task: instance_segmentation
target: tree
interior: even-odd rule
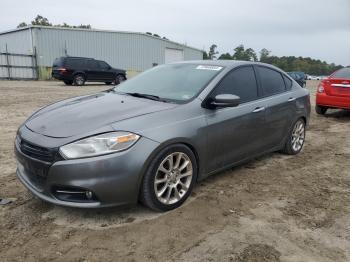
[[[222,60],[232,60],[232,56],[228,53],[224,53],[226,54],[221,54],[219,58],[217,59]]]
[[[251,61],[257,61],[257,56],[255,52],[252,48],[245,49],[244,46],[245,45],[238,45],[234,50],[234,54],[232,55],[232,59],[236,60]]]
[[[209,60],[209,57],[206,51],[203,51],[203,60]]]
[[[215,49],[217,49],[217,45],[216,44],[212,44],[210,47],[208,54],[208,59],[212,60],[216,58],[216,54],[220,53]]]
[[[250,61],[256,61],[254,62],[258,61],[257,56],[255,52],[252,48],[249,48],[245,50],[245,54],[249,62]]]
[[[32,20],[31,25],[48,26],[60,27],[67,28],[75,28],[90,29],[92,28],[90,24],[81,24],[76,26],[74,25],[72,26],[64,22],[63,24],[52,25],[52,23],[50,23],[48,19],[40,15],[37,15],[33,21]],[[17,26],[17,28],[24,27],[28,25],[24,21]]]
[[[265,48],[263,48],[262,50],[261,48],[260,55],[260,62],[264,62],[267,61],[268,58],[271,52]]]
[[[18,28],[20,28],[28,26],[25,22],[21,22],[17,27]]]
[[[50,24],[48,20],[48,19],[40,15],[37,15],[35,19],[30,23],[33,25],[49,26],[52,26],[51,22]]]

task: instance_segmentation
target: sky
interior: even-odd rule
[[[220,53],[233,53],[233,49],[240,44],[253,48],[257,53],[263,48],[270,50],[274,56],[298,56],[309,57],[336,64],[350,65],[350,0],[210,0],[178,0],[174,1],[162,0],[84,0],[62,0],[58,1],[36,0],[1,0],[0,9],[0,31],[13,29],[22,21],[29,23],[38,14],[48,18],[51,23],[56,24],[65,22],[72,25],[91,24],[92,28],[123,31],[150,32],[166,37],[171,40],[201,49],[208,50],[211,44],[216,44]]]

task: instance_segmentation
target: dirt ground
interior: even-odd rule
[[[196,186],[193,194],[183,207],[168,213],[155,213],[140,206],[97,210],[83,210],[53,206],[34,198],[15,177],[15,161],[13,151],[13,142],[17,127],[35,110],[45,105],[65,98],[106,89],[105,85],[89,85],[85,87],[69,87],[57,82],[0,81],[0,197],[11,198],[13,203],[0,207],[0,261],[7,261],[350,261],[350,111],[330,110],[326,117],[317,116],[313,110],[304,150],[297,157],[273,153],[244,165],[210,177]],[[311,92],[313,104],[317,81],[308,81],[308,88]]]

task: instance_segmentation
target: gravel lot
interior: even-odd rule
[[[0,197],[12,198],[13,203],[0,207],[0,261],[7,261],[350,261],[350,111],[332,110],[324,117],[316,116],[313,110],[304,150],[297,156],[286,156],[276,152],[241,166],[213,176],[197,185],[191,197],[184,206],[171,212],[161,214],[150,211],[141,206],[95,210],[85,210],[57,207],[34,198],[15,177],[15,162],[13,152],[13,142],[17,127],[35,110],[45,105],[68,97],[95,92],[109,87],[102,85],[90,85],[83,87],[68,87],[58,82],[0,81]],[[312,104],[318,81],[308,81],[308,88],[312,93]]]

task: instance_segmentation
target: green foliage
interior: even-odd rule
[[[222,60],[232,60],[233,59],[231,55],[228,53],[224,53],[226,54],[221,54],[219,58],[217,59]]]
[[[244,45],[240,45],[234,49],[234,54],[232,55],[232,59],[235,60],[252,61],[258,61],[257,56],[255,52],[252,48],[248,48],[246,49],[245,50]]]
[[[209,57],[207,52],[205,51],[203,51],[203,60],[209,60]]]
[[[272,51],[270,51],[265,48],[263,48],[260,52],[260,62],[264,62],[269,56],[271,52]]]
[[[217,49],[217,45],[216,44],[212,44],[210,47],[208,54],[208,59],[211,60],[215,59],[216,58],[216,54],[220,53],[215,49]]]
[[[33,21],[30,23],[33,25],[49,26],[52,26],[51,22],[50,24],[48,20],[48,19],[40,15],[37,15]]]
[[[82,24],[75,26],[74,25],[72,26],[66,23],[54,25],[51,24],[48,19],[40,15],[37,15],[33,21],[31,21],[31,25],[48,26],[60,27],[67,28],[77,28],[90,29],[92,28],[90,24],[85,24],[87,25]],[[28,25],[24,21],[17,26],[17,28],[19,28],[24,27]]]
[[[333,72],[343,67],[343,66],[339,65],[335,65],[334,63],[329,64],[324,61],[313,59],[309,57],[303,58],[305,57],[285,56],[280,57],[276,56],[271,56],[268,54],[260,57],[260,61],[266,63],[274,65],[278,67],[287,72],[292,71],[301,71],[306,73],[310,75],[329,75]]]
[[[20,28],[28,26],[25,22],[20,23],[17,27],[18,28]]]
[[[276,66],[287,72],[292,71],[301,71],[307,74],[312,75],[329,75],[335,71],[343,67],[342,65],[336,65],[333,63],[329,64],[324,61],[313,59],[309,57],[281,56],[281,57],[271,55],[271,51],[265,48],[261,49],[259,53],[260,55],[260,59],[258,59],[255,51],[251,48],[245,49],[244,45],[240,45],[234,48],[234,52],[232,55],[229,53],[224,53],[220,55],[218,59],[223,60],[232,60],[255,61],[259,61],[265,63],[271,64]],[[203,59],[211,59],[216,58],[217,50],[217,45],[213,44],[210,48],[209,53],[203,52]]]

